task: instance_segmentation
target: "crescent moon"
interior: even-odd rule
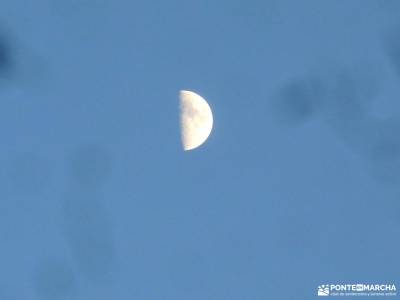
[[[180,117],[182,148],[186,151],[197,148],[205,142],[211,133],[213,125],[213,118],[212,111],[206,100],[194,92],[181,90],[180,93]]]

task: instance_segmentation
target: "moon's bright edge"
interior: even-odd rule
[[[182,146],[185,151],[195,149],[204,143],[210,135],[213,125],[213,117],[211,109],[206,100],[194,92],[182,90],[180,93],[180,116],[181,134]]]

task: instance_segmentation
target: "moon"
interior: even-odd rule
[[[205,142],[211,133],[213,125],[213,115],[210,107],[206,100],[194,92],[182,90],[180,93],[180,114],[181,136],[182,146],[184,151],[195,149]]]

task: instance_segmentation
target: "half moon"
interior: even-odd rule
[[[181,136],[182,144],[184,151],[195,149],[205,142],[210,135],[213,125],[213,117],[211,109],[206,100],[194,92],[181,90],[180,93],[180,114]]]

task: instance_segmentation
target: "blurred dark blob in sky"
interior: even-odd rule
[[[46,88],[48,88],[47,76],[47,66],[46,59],[35,53],[35,51],[30,47],[24,46],[25,41],[14,36],[10,30],[7,31],[0,27],[0,89],[7,86],[16,86],[19,88],[29,88],[30,91],[34,90],[41,92]]]
[[[81,146],[74,154],[71,160],[71,176],[68,188],[64,197],[63,211],[64,227],[65,236],[70,246],[73,257],[83,277],[93,283],[103,283],[110,282],[111,274],[115,260],[114,235],[113,237],[112,226],[104,204],[103,189],[103,185],[109,178],[112,166],[111,155],[105,148],[97,145]]]
[[[365,159],[369,164],[374,176],[381,181],[388,183],[398,183],[400,179],[400,140],[398,136],[400,129],[400,115],[390,119],[376,119],[371,110],[371,105],[378,97],[382,88],[380,78],[382,74],[381,70],[373,64],[366,63],[350,67],[336,66],[326,73],[314,77],[319,79],[307,78],[288,81],[281,88],[271,102],[274,113],[283,124],[300,125],[317,114],[328,123],[342,141]],[[396,60],[400,72],[400,37],[391,48],[392,58]]]
[[[362,115],[365,115],[368,110],[370,105],[380,92],[381,87],[381,83],[379,78],[381,74],[379,68],[371,63],[362,63],[361,65],[357,65],[350,67],[336,67],[324,76],[321,76],[321,84],[323,85],[324,93],[323,101],[326,105],[325,112],[328,116],[332,117],[331,121],[335,123],[346,122],[354,118],[358,118]]]
[[[364,157],[370,165],[374,177],[383,182],[390,183],[398,182],[400,177],[400,170],[392,167],[398,165],[400,160],[400,145],[398,137],[398,133],[400,128],[397,115],[394,119],[378,119],[373,114],[371,110],[371,105],[375,100],[378,101],[381,90],[381,84],[377,78],[382,74],[376,68],[366,68],[359,68],[347,69],[343,68],[331,76],[329,82],[325,82],[326,92],[326,105],[324,111],[325,120],[329,123],[343,141],[355,151]]]
[[[321,93],[322,91],[318,81],[311,79],[296,79],[298,80],[293,80],[286,83],[280,88],[272,103],[273,110],[282,122],[296,125],[308,120],[318,111],[318,107],[321,103]]]
[[[399,137],[400,127],[400,118],[396,120],[388,120],[376,122],[377,131],[371,151],[372,169],[376,178],[385,183],[396,184],[400,183],[400,141]]]
[[[78,284],[73,270],[67,265],[65,261],[55,259],[42,261],[41,263],[36,269],[34,275],[34,287],[38,299],[43,300],[74,300],[78,295]]]
[[[0,78],[3,78],[9,76],[14,70],[15,64],[13,51],[15,50],[12,47],[10,39],[8,38],[4,34],[0,33]]]
[[[397,29],[393,31],[388,34],[385,41],[386,47],[386,51],[395,69],[396,73],[400,76],[400,28],[397,28]]]

